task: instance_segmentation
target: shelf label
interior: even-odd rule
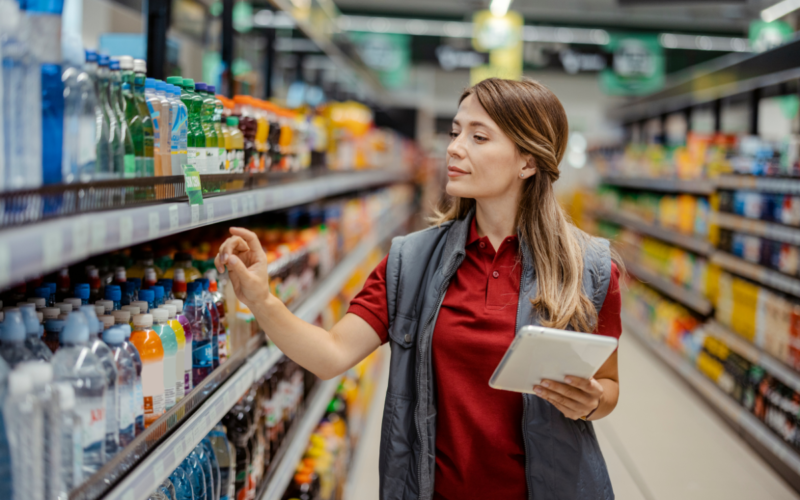
[[[179,211],[177,205],[174,204],[169,207],[169,226],[171,231],[177,230],[179,225]]]
[[[54,229],[56,230],[46,232],[43,237],[43,264],[45,268],[51,269],[60,265],[62,261],[63,251],[63,241],[61,229]]]
[[[203,203],[201,181],[199,172],[193,166],[187,165],[183,165],[184,178],[185,182],[185,189],[190,205],[202,205]]]
[[[192,205],[190,206],[191,218],[191,222],[192,226],[198,225],[199,224],[200,216],[200,209],[199,205]]]
[[[231,200],[231,206],[232,216],[236,216],[238,212],[238,201],[237,197],[234,196]]]
[[[206,212],[206,221],[208,222],[212,222],[214,218],[214,206],[213,202],[206,205],[205,204]]]
[[[97,219],[92,221],[91,226],[91,233],[90,248],[92,253],[99,253],[105,250],[106,230],[105,219]]]
[[[131,216],[121,216],[119,222],[120,241],[120,246],[124,247],[128,246],[132,243],[133,237],[133,221]]]
[[[3,241],[0,244],[0,283],[5,284],[9,283],[11,281],[10,270],[11,265],[10,253],[9,248],[7,242]]]
[[[88,222],[85,217],[79,217],[74,222],[72,228],[72,259],[80,259],[87,255],[88,255],[89,245],[89,231]]]
[[[156,238],[159,236],[160,228],[160,218],[158,212],[154,210],[148,214],[148,221],[149,225],[148,236],[150,238]]]

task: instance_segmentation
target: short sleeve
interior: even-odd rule
[[[619,282],[620,272],[616,264],[612,262],[611,273],[607,294],[602,307],[598,315],[598,326],[595,333],[602,335],[614,337],[618,339],[622,332],[621,315],[621,298]]]
[[[369,324],[378,335],[382,344],[388,343],[388,330],[389,322],[386,280],[387,256],[379,263],[367,279],[363,288],[351,302],[347,312],[357,315]]]

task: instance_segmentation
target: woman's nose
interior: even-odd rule
[[[463,158],[463,147],[461,141],[461,135],[456,136],[450,143],[447,148],[447,154],[452,157]]]

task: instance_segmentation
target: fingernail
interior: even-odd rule
[[[549,387],[550,385],[548,381],[544,381],[540,384],[544,387]]]
[[[534,391],[536,394],[540,394],[542,393],[542,389],[540,387],[536,386],[534,387]]]
[[[565,382],[569,384],[572,384],[572,379],[569,377],[565,377]]]
[[[221,254],[220,255],[220,262],[224,264],[227,263],[229,255],[227,253],[223,253]]]

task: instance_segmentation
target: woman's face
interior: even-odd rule
[[[526,167],[528,158],[522,156],[512,140],[503,133],[499,127],[490,117],[475,97],[471,95],[463,100],[453,121],[451,133],[451,142],[447,150],[448,182],[445,189],[449,195],[465,198],[484,199],[515,195],[521,186],[520,172]],[[526,178],[531,175],[532,170],[528,168],[524,170]]]

